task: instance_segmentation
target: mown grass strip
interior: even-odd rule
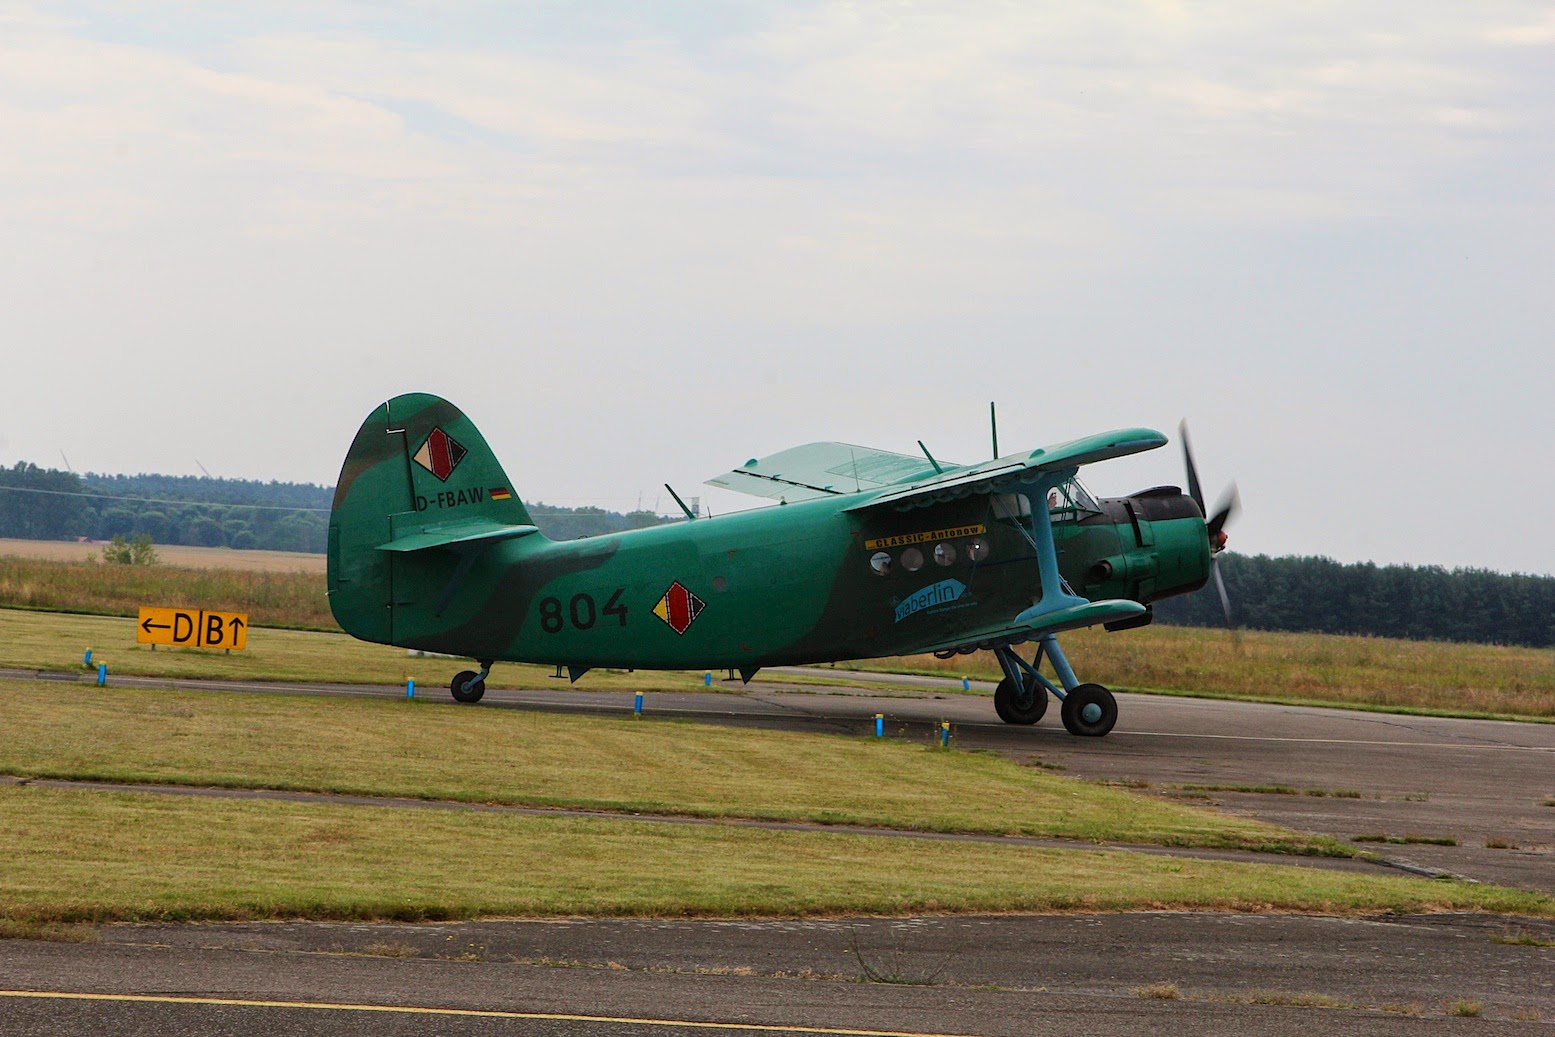
[[[994,754],[947,752],[895,741],[730,728],[645,718],[583,717],[392,700],[222,693],[0,682],[0,700],[10,736],[0,742],[0,773],[29,777],[278,789],[713,817],[736,817],[920,830],[1070,838],[1098,842],[1257,849],[1278,852],[1350,855],[1338,842],[1019,766]]]
[[[0,666],[48,671],[81,671],[84,649],[93,648],[93,661],[107,663],[110,675],[154,676],[181,679],[221,679],[329,683],[403,684],[408,678],[416,679],[418,695],[447,697],[449,681],[456,672],[470,667],[470,660],[412,656],[402,649],[360,641],[341,633],[265,628],[251,629],[246,650],[232,653],[191,648],[152,647],[136,643],[135,621],[117,617],[71,615],[0,608]],[[601,670],[588,674],[588,689],[703,691],[703,672],[636,672]],[[500,664],[488,680],[488,687],[544,687],[556,684],[552,668],[517,664]],[[723,690],[724,683],[714,679],[713,690]]]
[[[291,918],[432,920],[512,916],[794,916],[845,913],[1179,909],[1348,913],[1464,910],[1536,916],[1555,915],[1555,902],[1542,895],[1479,885],[1353,874],[1314,869],[1155,857],[1118,851],[1060,851],[980,843],[904,843],[866,836],[651,824],[622,820],[528,818],[494,814],[390,811],[365,807],[217,801],[23,787],[0,789],[0,834],[7,847],[7,867],[0,871],[0,915],[18,924]]]

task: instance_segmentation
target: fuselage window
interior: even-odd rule
[[[942,566],[950,566],[955,562],[957,555],[954,545],[948,542],[941,542],[936,544],[933,550],[933,558],[936,564]]]
[[[987,558],[990,552],[990,545],[984,537],[974,537],[968,545],[967,554],[970,561],[975,562],[980,562]]]
[[[922,551],[915,547],[909,547],[902,552],[901,563],[908,572],[915,572],[921,569],[924,564],[925,559]]]
[[[870,559],[870,564],[873,571],[877,574],[883,576],[888,575],[892,568],[892,559],[889,553],[881,551],[872,555]]]

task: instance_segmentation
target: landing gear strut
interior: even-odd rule
[[[479,661],[482,668],[478,674],[473,671],[461,671],[451,681],[450,690],[455,700],[462,703],[475,703],[481,699],[485,690],[484,682],[492,667],[492,663],[488,661]]]
[[[1066,730],[1077,736],[1099,737],[1107,735],[1116,723],[1118,711],[1114,697],[1104,686],[1092,683],[1080,684],[1059,646],[1055,635],[1050,634],[1039,637],[1035,659],[1028,664],[1007,644],[993,649],[1006,675],[995,690],[994,703],[996,712],[1005,723],[1027,725],[1036,723],[1045,714],[1048,693],[1062,702],[1061,717]],[[1045,654],[1063,686],[1059,687],[1038,671]]]

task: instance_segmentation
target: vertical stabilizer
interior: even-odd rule
[[[404,533],[479,520],[511,525],[531,525],[530,515],[479,431],[456,406],[429,394],[407,394],[393,398],[373,411],[361,426],[349,450],[337,483],[329,528],[328,587],[332,612],[345,631],[366,640],[395,644],[395,608],[425,602],[448,582],[442,569],[454,560],[442,558],[405,559],[380,548]]]

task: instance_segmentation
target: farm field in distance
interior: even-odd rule
[[[196,569],[236,569],[246,571],[324,573],[326,566],[325,555],[317,553],[219,548],[175,545],[154,545],[161,564],[173,568]],[[104,542],[50,541],[0,538],[0,555],[50,561],[85,562],[100,555]]]

